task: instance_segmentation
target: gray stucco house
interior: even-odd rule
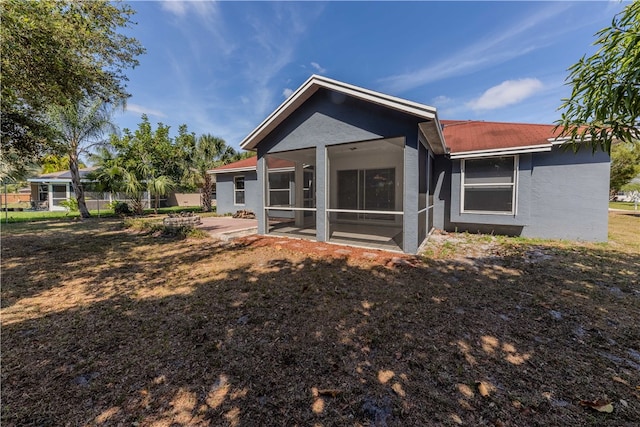
[[[435,108],[313,75],[240,143],[243,149],[257,151],[257,156],[211,170],[217,181],[217,208],[219,213],[232,213],[241,209],[253,211],[257,216],[259,233],[291,236],[416,253],[432,229],[495,233],[530,237],[593,241],[607,241],[609,156],[602,152],[593,153],[590,149],[568,150],[561,146],[563,141],[554,137],[554,125],[546,125],[439,120]]]

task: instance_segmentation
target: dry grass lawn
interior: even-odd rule
[[[117,219],[9,225],[2,230],[2,330],[2,426],[450,426],[640,426],[640,218],[629,213],[611,213],[609,244],[581,244],[452,234],[435,236],[421,258],[391,259],[395,255],[354,250],[348,255],[334,246],[291,240],[251,238],[225,245],[209,239],[175,239],[123,230]]]

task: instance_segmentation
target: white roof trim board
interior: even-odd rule
[[[491,157],[539,152],[548,152],[552,150],[552,144],[541,144],[531,146],[495,149],[480,150],[461,152],[449,154],[451,159],[475,158],[486,157]]]
[[[435,108],[425,105],[373,91],[317,75],[313,75],[302,85],[240,143],[240,147],[246,150],[254,150],[258,143],[272,131],[316,92],[319,88],[324,88],[345,94],[349,96],[410,114],[435,123],[440,128]],[[444,140],[441,138],[442,150],[445,151]]]
[[[26,182],[41,183],[69,183],[72,181],[71,178],[31,178],[26,180],[28,181]],[[81,178],[81,181],[86,182],[87,182],[85,179]]]
[[[257,170],[255,166],[244,166],[246,167],[232,168],[222,169],[216,170],[218,169],[212,169],[207,171],[207,174],[215,175],[216,174],[228,173],[241,172],[253,171]]]
[[[207,171],[207,174],[215,175],[217,174],[230,173],[239,172],[256,171],[258,167],[254,166],[246,166],[248,167],[234,168],[225,169],[217,170],[215,169]],[[275,172],[288,172],[295,171],[295,167],[285,167],[281,168],[270,168],[268,172],[270,173]]]

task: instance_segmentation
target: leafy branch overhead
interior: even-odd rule
[[[559,109],[563,111],[561,119],[556,122],[561,131],[560,137],[568,137],[573,144],[585,143],[595,150],[601,149],[608,152],[614,140],[628,141],[640,139],[640,1],[634,1],[625,7],[623,11],[614,17],[611,26],[603,29],[597,33],[594,45],[600,48],[590,57],[584,56],[569,69],[570,74],[567,80],[572,87],[571,97],[564,100]]]
[[[118,32],[134,24],[131,18],[135,12],[129,5],[119,1],[111,2],[103,0],[89,1],[71,1],[43,0],[37,1],[5,0],[0,3],[2,22],[0,27],[1,65],[2,138],[4,147],[12,147],[22,152],[38,153],[51,148],[49,144],[51,133],[46,117],[47,110],[54,106],[72,105],[87,97],[112,102],[128,97],[125,70],[138,65],[137,57],[146,51],[139,41]]]

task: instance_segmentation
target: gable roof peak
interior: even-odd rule
[[[399,111],[421,118],[426,122],[438,122],[436,108],[415,102],[374,91],[315,74],[313,74],[297,89],[240,143],[240,147],[247,150],[255,150],[256,146],[272,131],[321,88],[341,93],[352,97]],[[444,142],[442,148],[444,152]]]

